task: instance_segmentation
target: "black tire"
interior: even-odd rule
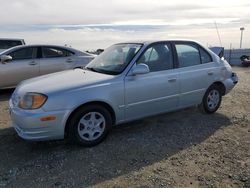
[[[112,126],[112,118],[110,112],[105,108],[99,105],[87,105],[79,109],[73,114],[68,123],[68,137],[70,141],[71,142],[79,144],[83,146],[88,147],[94,146],[98,144],[103,141],[106,137],[109,131]],[[96,139],[90,140],[91,135],[94,137],[92,134],[88,133],[87,132],[83,134],[80,133],[81,129],[84,131],[88,131],[89,127],[90,126],[92,127],[90,131],[95,132],[91,130],[94,129],[96,123],[92,122],[91,117],[92,117],[91,114],[95,114],[95,118],[99,116],[102,117],[99,119],[105,119],[105,123],[100,124],[99,128],[104,130],[100,133],[96,132],[98,137]],[[88,123],[80,123],[80,120],[86,121]],[[88,116],[90,116],[90,117],[89,121],[83,118],[88,118]],[[87,138],[87,134],[88,136],[90,138]]]
[[[222,92],[221,88],[217,85],[213,85],[209,87],[206,92],[204,96],[201,104],[200,105],[201,110],[206,113],[211,114],[217,111],[220,106],[222,98]],[[213,101],[211,101],[211,95],[214,91],[214,95],[217,96],[215,100],[214,101],[214,105],[213,103],[212,105]]]

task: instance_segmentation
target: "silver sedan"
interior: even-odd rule
[[[85,146],[92,146],[101,142],[106,136],[112,126],[142,118],[175,110],[197,105],[205,112],[209,114],[216,112],[221,103],[222,96],[228,93],[238,82],[238,78],[226,61],[215,54],[198,43],[193,41],[173,40],[166,41],[138,42],[116,44],[107,49],[83,69],[70,70],[36,78],[25,81],[16,88],[9,102],[12,121],[15,129],[20,137],[29,140],[41,140],[62,139],[66,137],[73,141]]]
[[[0,54],[0,89],[8,88],[12,88],[16,86],[20,82],[26,79],[42,75],[60,71],[68,69],[72,69],[76,67],[84,66],[90,62],[94,57],[94,56],[84,52],[75,49],[62,46],[48,45],[24,45],[11,48],[5,51]]]

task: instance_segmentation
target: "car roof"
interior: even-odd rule
[[[165,40],[140,40],[130,41],[118,43],[119,44],[125,44],[123,43],[127,44],[126,43],[130,44],[128,43],[141,44],[148,45],[153,43],[164,42],[172,42],[170,41],[174,42],[172,41],[179,42],[194,42],[200,44],[200,43],[194,40],[188,39],[167,39]]]
[[[22,45],[16,46],[16,48],[31,47],[57,47],[71,50],[72,51],[77,51],[79,50],[66,46],[58,45],[44,44],[31,44],[29,45]],[[14,46],[13,48],[15,48]]]
[[[29,47],[56,47],[65,49],[73,52],[77,54],[86,54],[91,55],[86,52],[83,52],[81,51],[70,47],[57,45],[45,44],[32,44],[30,45],[19,45],[6,50],[2,52],[1,53],[1,54],[4,53],[18,49]]]
[[[13,41],[19,40],[23,40],[25,39],[17,38],[0,38],[0,40],[4,40]]]

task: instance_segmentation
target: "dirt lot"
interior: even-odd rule
[[[114,128],[109,137],[101,144],[92,148],[84,148],[59,141],[36,143],[27,142],[19,138],[11,127],[8,112],[8,99],[12,91],[0,91],[0,187],[126,187],[250,187],[250,69],[234,68],[240,77],[240,82],[230,94],[224,97],[221,108],[214,115],[205,115],[195,108],[191,108],[146,119]]]

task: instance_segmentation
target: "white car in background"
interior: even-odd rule
[[[14,88],[17,84],[24,80],[38,76],[56,72],[79,67],[82,67],[89,63],[95,56],[75,49],[63,46],[49,45],[25,45],[11,48],[1,53],[0,54],[0,89],[10,88]]]
[[[1,52],[7,49],[17,46],[21,45],[25,45],[25,43],[24,39],[20,39],[6,38],[0,38],[0,52]]]

